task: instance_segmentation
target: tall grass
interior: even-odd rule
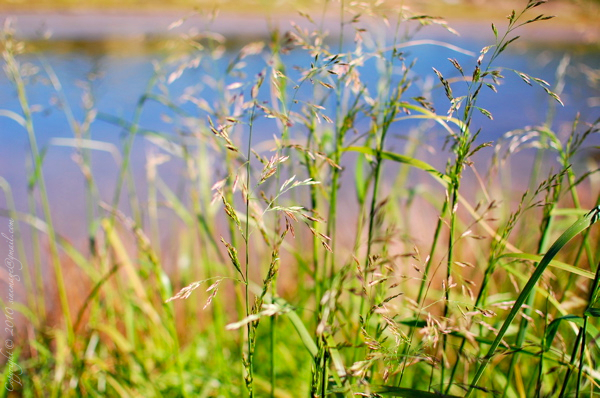
[[[332,41],[310,14],[284,33],[274,29],[268,42],[249,42],[228,58],[225,38],[209,32],[181,38],[178,52],[158,64],[131,117],[106,114],[96,107],[90,81],[82,89],[83,120],[78,120],[50,64],[37,73],[49,78],[73,132],[73,139],[52,139],[47,149],[39,150],[21,57],[26,49],[6,28],[2,39],[5,70],[16,91],[21,111],[0,111],[28,132],[32,163],[29,212],[17,212],[9,185],[0,178],[6,204],[0,213],[31,229],[32,254],[21,248],[27,293],[18,310],[25,318],[18,346],[23,396],[197,396],[201,397],[394,396],[593,396],[598,392],[598,232],[592,228],[600,213],[595,181],[597,166],[573,167],[592,147],[599,125],[576,120],[567,138],[553,130],[553,106],[559,105],[567,59],[559,67],[556,84],[501,67],[502,53],[512,46],[522,26],[551,18],[533,12],[545,2],[533,1],[509,14],[507,27],[491,25],[494,40],[467,65],[450,58],[455,74],[448,77],[433,68],[434,85],[414,73],[415,61],[405,49],[428,42],[411,37],[432,23],[454,31],[441,19],[399,8],[340,2],[339,40]],[[85,186],[87,244],[79,248],[55,230],[44,177],[44,154],[57,146],[72,146]],[[509,132],[495,142],[484,142],[478,114],[493,120],[493,104],[482,103],[482,90],[501,91],[503,80],[513,77],[548,93],[549,113],[544,123]],[[99,151],[110,152],[118,170],[115,190],[103,201],[92,161]],[[517,173],[530,189],[520,193],[502,185],[523,152],[536,155],[530,174]],[[130,159],[140,139],[153,145],[145,158],[147,195],[140,194]],[[211,77],[176,98],[171,87],[190,68]],[[123,130],[122,146],[93,138],[92,127],[109,124]],[[144,113],[159,106],[173,128],[160,131],[144,125]],[[161,166],[169,161],[180,165],[179,178],[162,172]],[[75,295],[65,271],[77,277],[86,294]],[[296,52],[304,62],[292,69],[286,62],[290,52]],[[377,71],[377,83],[368,84],[364,76],[372,65]],[[400,134],[408,140],[403,153],[391,137]],[[52,284],[42,281],[46,265],[52,265]],[[178,235],[167,239],[161,231],[173,224]],[[443,91],[448,103],[433,103],[434,93]],[[435,148],[435,157],[426,156],[423,147]],[[491,164],[479,163],[481,153],[492,159]],[[452,50],[469,53],[451,44],[441,44]],[[52,310],[57,297],[61,311]]]

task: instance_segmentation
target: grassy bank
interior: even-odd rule
[[[599,121],[574,120],[570,134],[558,134],[552,117],[560,99],[566,65],[560,65],[555,82],[546,82],[522,72],[501,68],[503,51],[513,45],[523,25],[545,23],[544,2],[530,2],[508,15],[504,26],[490,26],[494,40],[467,64],[449,58],[454,74],[446,76],[434,69],[434,84],[413,73],[414,60],[405,50],[415,32],[433,25],[447,27],[443,20],[404,9],[332,2],[325,11],[303,15],[306,27],[292,26],[288,32],[273,31],[269,41],[248,43],[233,58],[223,60],[224,37],[205,33],[181,38],[178,53],[158,64],[131,116],[107,114],[96,107],[90,82],[81,84],[82,105],[70,104],[50,64],[35,72],[52,86],[74,136],[59,143],[73,148],[73,158],[84,178],[87,234],[83,248],[71,243],[57,231],[44,175],[45,148],[39,148],[27,89],[34,70],[21,62],[24,47],[7,27],[2,40],[5,71],[18,99],[20,111],[1,111],[27,133],[30,146],[29,212],[16,211],[10,187],[0,178],[6,206],[0,215],[14,221],[14,236],[30,240],[29,253],[17,238],[14,249],[24,268],[8,268],[7,284],[18,271],[21,300],[1,302],[23,320],[4,337],[10,354],[4,373],[2,396],[263,397],[593,396],[599,392],[598,355],[599,276],[597,164],[591,156]],[[480,93],[501,91],[504,79],[518,79],[547,95],[548,117],[489,142],[480,118],[494,119]],[[110,152],[119,172],[109,198],[101,196],[93,159],[101,152]],[[204,86],[191,87],[184,97],[172,98],[169,88],[188,69],[202,69]],[[355,39],[352,49],[325,37],[319,17],[339,13],[340,32]],[[141,139],[153,145],[145,157],[145,181],[134,180],[131,153]],[[100,123],[122,128],[122,141],[118,147],[98,139],[91,131]],[[142,123],[143,114],[159,105],[172,128],[159,131]],[[167,180],[160,168],[169,161],[181,165],[175,181]],[[367,63],[376,65],[378,83],[367,85],[363,75]],[[385,38],[363,20],[363,15],[388,26]],[[282,60],[292,52],[302,55],[303,63],[292,69]],[[262,64],[261,73],[247,73],[249,59]],[[532,159],[527,169],[515,160],[524,152]],[[393,136],[404,137],[403,150],[389,144]],[[161,234],[166,225],[176,225],[177,235]],[[431,103],[436,92],[445,94],[444,102]],[[202,90],[216,93],[209,101]]]

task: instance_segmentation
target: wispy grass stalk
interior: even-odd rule
[[[3,53],[3,57],[6,64],[6,72],[16,88],[19,102],[23,116],[25,127],[28,137],[33,165],[32,188],[38,186],[44,216],[48,229],[48,240],[50,252],[50,259],[53,269],[58,291],[63,319],[66,329],[69,345],[74,344],[74,337],[73,328],[65,282],[62,271],[56,239],[56,234],[52,218],[42,167],[43,158],[38,148],[34,127],[32,114],[27,97],[25,84],[22,78],[19,64],[15,57],[15,48],[16,44],[11,37],[7,37],[10,33],[6,31],[3,34],[3,40],[5,47]]]

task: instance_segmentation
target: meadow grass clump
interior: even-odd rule
[[[598,391],[598,316],[600,309],[597,232],[592,226],[600,218],[599,198],[594,197],[597,166],[574,167],[591,147],[600,123],[576,120],[566,138],[553,129],[553,106],[563,104],[560,95],[567,59],[559,66],[557,85],[501,66],[502,54],[517,40],[520,27],[551,18],[534,12],[544,1],[531,1],[509,14],[507,27],[491,25],[494,41],[467,62],[449,58],[454,76],[432,69],[430,82],[415,72],[416,61],[407,49],[425,42],[412,37],[432,24],[453,31],[443,19],[415,13],[406,7],[339,2],[339,40],[333,40],[314,17],[306,13],[285,32],[273,29],[268,40],[245,43],[232,52],[223,36],[206,32],[183,35],[174,53],[154,65],[153,75],[130,117],[106,113],[96,105],[91,81],[82,85],[82,112],[74,112],[51,65],[43,60],[37,74],[44,77],[56,93],[74,138],[56,138],[40,151],[26,85],[32,69],[19,62],[26,49],[6,27],[2,41],[5,72],[16,90],[20,111],[0,110],[27,132],[31,151],[28,212],[17,211],[9,184],[0,178],[6,204],[0,213],[31,229],[32,254],[21,250],[26,291],[18,311],[26,318],[18,353],[22,396],[312,397],[592,396]],[[56,146],[69,146],[85,183],[86,245],[76,246],[55,229],[43,171],[45,155]],[[482,104],[482,91],[498,92],[508,73],[547,93],[550,104],[547,119],[489,142],[479,116],[494,120],[493,104]],[[109,152],[117,170],[115,187],[107,198],[97,179],[93,159],[101,152]],[[121,130],[120,145],[103,141],[93,131],[97,125],[115,126]],[[134,156],[141,141],[147,146],[142,177],[134,172]],[[502,185],[512,174],[511,161],[517,165],[524,192]],[[148,126],[144,115],[159,109],[168,128]],[[519,151],[535,154],[532,167],[526,175],[518,162]],[[186,73],[198,73],[199,82],[180,91],[175,88]],[[43,280],[46,265],[51,265],[55,294]],[[448,43],[441,45],[458,53],[470,53]],[[177,165],[176,175],[163,170],[168,163]],[[166,226],[174,226],[176,235],[165,238]],[[84,294],[74,294],[74,274]],[[405,139],[404,151],[398,151],[398,135]],[[476,162],[485,153],[491,164]]]

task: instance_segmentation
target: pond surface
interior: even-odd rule
[[[46,81],[50,70],[57,75],[76,120],[82,120],[84,113],[81,97],[85,92],[81,82],[88,82],[91,75],[96,77],[88,84],[99,115],[118,117],[126,121],[133,121],[137,104],[154,73],[155,65],[172,56],[159,34],[184,32],[185,25],[170,32],[165,27],[176,18],[172,16],[148,16],[140,21],[132,16],[86,17],[73,24],[73,16],[21,16],[16,29],[23,28],[22,36],[31,39],[48,27],[56,31],[52,39],[37,43],[38,52],[21,56],[20,62],[40,68],[37,78],[32,79],[27,89],[29,102],[36,110],[34,121],[38,145],[45,152],[44,174],[59,233],[76,241],[85,234],[84,181],[80,170],[73,160],[73,147],[57,145],[56,138],[72,138],[73,134],[54,88]],[[478,103],[493,114],[493,122],[480,115],[474,121],[482,130],[479,141],[494,141],[510,130],[545,123],[551,101],[539,85],[530,87],[508,69],[515,69],[550,82],[553,90],[558,90],[565,107],[556,106],[551,126],[563,137],[568,136],[572,122],[579,111],[582,122],[592,122],[600,116],[600,93],[597,77],[600,66],[600,51],[598,45],[579,42],[580,38],[567,29],[562,31],[550,30],[526,31],[520,40],[502,55],[496,65],[506,68],[503,73],[506,78],[496,93],[486,90]],[[420,95],[420,88],[438,84],[432,68],[437,68],[447,79],[459,75],[447,58],[455,58],[468,70],[472,70],[476,57],[435,43],[446,42],[475,54],[494,41],[488,22],[452,25],[463,36],[451,36],[439,27],[422,30],[415,39],[425,44],[403,48],[407,62],[416,60],[411,75],[418,77],[407,98]],[[230,44],[208,72],[206,68],[189,68],[167,88],[174,102],[190,88],[202,83],[201,97],[210,104],[217,100],[217,92],[205,84],[207,77],[218,78],[242,45],[251,40],[264,39],[267,24],[233,18],[212,26],[229,38]],[[27,179],[31,166],[27,133],[12,120],[2,116],[0,120],[0,175],[9,182],[18,211],[27,211]],[[110,202],[115,187],[118,168],[108,152],[93,152],[93,172],[103,200]],[[175,128],[167,119],[175,116],[166,106],[148,102],[141,115],[140,124],[142,128],[168,134],[176,134]],[[91,127],[92,139],[122,147],[123,129],[100,118]],[[145,179],[146,155],[153,144],[141,137],[137,137],[131,157],[133,174],[141,180]],[[14,87],[3,73],[0,77],[0,108],[21,113]],[[387,149],[401,151],[405,143],[400,138],[416,127],[415,122],[395,125]],[[293,51],[282,58],[286,67],[294,77],[294,66],[308,67],[312,59],[303,51]],[[361,79],[369,87],[376,87],[379,75],[374,61],[366,61],[361,70]],[[265,55],[248,57],[244,71],[249,77],[257,75],[267,64]],[[430,96],[439,113],[443,114],[448,106],[442,88],[436,87]],[[257,122],[257,141],[271,140],[274,130],[263,119]],[[178,175],[181,163],[169,162],[160,168],[164,179]],[[307,100],[313,91],[309,86],[300,89],[298,99]],[[192,103],[180,103],[182,109],[197,115],[197,109]],[[558,66],[562,64],[564,82],[556,88]],[[422,140],[441,147],[442,135]],[[445,156],[436,159],[427,159],[443,169]],[[344,44],[344,52],[354,47],[353,35]],[[7,208],[5,195],[0,195],[0,208]],[[331,27],[333,40],[339,32],[332,22]],[[140,196],[145,196],[145,185],[139,184]],[[226,78],[226,84],[236,83],[236,78]],[[357,130],[362,129],[364,121],[358,121]],[[165,62],[166,69],[175,67]]]

